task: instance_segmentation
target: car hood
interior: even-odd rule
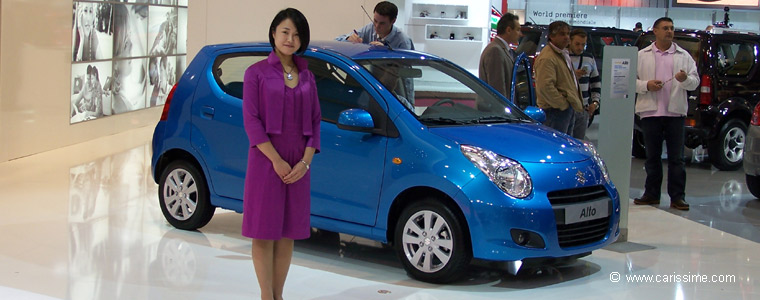
[[[583,143],[549,128],[536,124],[490,124],[486,125],[439,127],[428,128],[430,132],[459,144],[475,146],[488,150],[520,162],[563,163],[577,162],[589,159],[593,156]]]

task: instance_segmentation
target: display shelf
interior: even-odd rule
[[[414,3],[412,6],[412,11],[411,18],[416,19],[437,20],[441,21],[460,20],[468,20],[468,6],[466,5],[431,4],[421,3]]]
[[[427,24],[425,27],[425,40],[448,41],[452,41],[473,42],[482,43],[483,39],[483,28],[478,27],[447,25]]]

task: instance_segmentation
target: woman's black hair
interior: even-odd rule
[[[287,8],[280,11],[274,18],[270,26],[269,35],[269,41],[274,51],[275,45],[273,35],[276,29],[276,27],[286,19],[290,19],[294,24],[298,33],[298,37],[301,45],[295,54],[302,54],[306,49],[310,41],[310,34],[308,21],[305,17],[299,10],[292,8]]]

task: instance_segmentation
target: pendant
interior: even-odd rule
[[[287,76],[286,76],[288,80],[292,80],[291,81],[293,80],[293,75],[292,77],[291,73],[286,73]]]

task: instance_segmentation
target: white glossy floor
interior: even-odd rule
[[[239,234],[242,215],[219,210],[211,222],[199,232],[174,231],[164,220],[157,203],[157,186],[149,175],[151,128],[141,128],[116,135],[0,164],[0,299],[258,299],[258,290],[250,257],[250,241]],[[473,268],[465,281],[450,285],[431,285],[408,279],[391,250],[368,241],[341,235],[317,234],[309,240],[298,242],[285,293],[285,299],[527,299],[759,299],[760,290],[756,285],[760,276],[760,246],[750,238],[758,236],[758,223],[755,218],[760,207],[745,189],[742,172],[717,172],[707,167],[690,165],[687,198],[693,205],[689,213],[670,211],[666,197],[660,208],[631,206],[629,227],[630,243],[615,246],[619,251],[600,250],[568,267],[525,269],[515,277],[498,270]],[[715,201],[718,208],[746,217],[740,220],[726,219],[721,223],[738,223],[740,237],[712,227],[720,217],[708,212]],[[634,160],[632,188],[640,187],[641,161]],[[718,186],[731,183],[730,195],[720,188],[709,192],[712,177],[719,178]],[[659,282],[635,282],[632,277],[640,275]]]

